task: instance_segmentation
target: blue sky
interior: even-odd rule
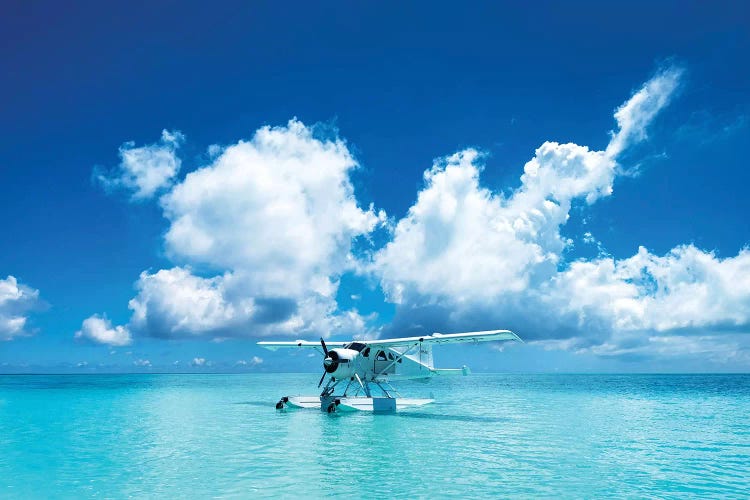
[[[258,350],[257,339],[374,336],[510,327],[528,341],[524,346],[443,348],[435,355],[440,363],[490,371],[748,371],[750,365],[750,269],[746,147],[750,138],[750,16],[744,2],[599,4],[542,2],[529,7],[488,3],[461,6],[427,3],[360,5],[243,3],[195,4],[61,5],[49,3],[7,5],[0,24],[3,105],[0,123],[0,215],[0,371],[134,371],[249,370],[316,371],[320,359]]]

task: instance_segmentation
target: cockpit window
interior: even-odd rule
[[[366,345],[362,343],[356,342],[351,342],[346,348],[351,349],[360,352],[366,347]]]
[[[363,352],[362,350],[362,356],[367,357],[369,357],[370,349],[368,346]]]
[[[387,360],[386,353],[383,351],[378,351],[376,355],[376,359],[379,360]]]

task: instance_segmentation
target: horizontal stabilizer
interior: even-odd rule
[[[446,369],[442,368],[432,369],[431,372],[435,375],[439,376],[452,375],[461,375],[465,376],[471,374],[471,371],[468,366],[464,365],[462,368],[454,369]]]

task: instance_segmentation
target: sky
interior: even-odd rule
[[[526,342],[438,348],[436,363],[492,372],[747,372],[750,368],[750,241],[747,148],[750,143],[750,9],[745,2],[575,2],[377,3],[171,2],[112,3],[5,2],[0,20],[0,94],[0,373],[22,372],[319,371],[321,359],[308,353],[268,352],[254,344],[260,339],[381,338],[507,328]]]

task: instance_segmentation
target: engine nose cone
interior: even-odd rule
[[[330,374],[334,373],[338,369],[339,363],[339,357],[338,353],[334,350],[329,352],[325,358],[323,363],[325,371]]]

